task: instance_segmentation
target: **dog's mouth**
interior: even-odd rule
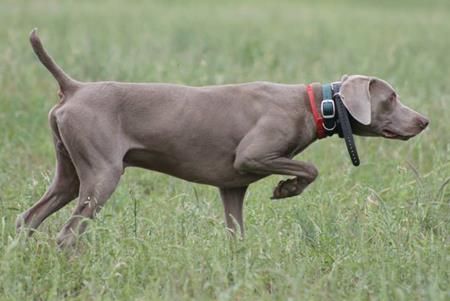
[[[382,136],[385,138],[392,139],[407,140],[413,137],[415,135],[402,135],[389,129],[386,129],[382,130]]]

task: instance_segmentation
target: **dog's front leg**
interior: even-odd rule
[[[238,229],[239,227],[242,239],[244,236],[243,211],[243,205],[245,193],[247,189],[247,185],[243,187],[229,188],[220,188],[220,193],[224,208],[225,218],[226,223],[228,229],[233,236],[237,234]]]
[[[261,175],[277,174],[282,175],[295,176],[295,178],[290,179],[280,182],[274,190],[272,198],[277,199],[298,195],[311,183],[315,180],[318,175],[318,171],[313,164],[305,162],[293,160],[287,157],[289,141],[289,137],[283,135],[286,131],[279,130],[276,126],[269,128],[266,123],[265,126],[255,127],[241,142],[236,151],[236,158],[233,166],[240,172]],[[303,144],[308,145],[307,140]]]
[[[314,165],[306,162],[298,161],[282,157],[275,158],[267,157],[255,158],[245,157],[247,158],[235,165],[239,170],[250,173],[261,174],[267,175],[268,174],[293,175],[295,178],[280,181],[275,189],[274,188],[272,199],[278,199],[290,197],[301,194],[306,187],[316,179],[318,172]]]

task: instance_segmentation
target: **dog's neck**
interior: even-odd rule
[[[288,156],[291,158],[301,152],[305,149],[311,144],[318,139],[317,134],[317,128],[316,123],[314,118],[306,89],[306,85],[302,84],[297,86],[296,92],[297,98],[299,103],[296,103],[297,106],[299,104],[302,109],[297,112],[302,115],[299,119],[299,124],[301,133],[296,140],[297,144],[295,148],[291,151],[290,151]],[[322,94],[321,85],[318,83],[314,83],[312,84],[315,96],[315,106],[320,108],[320,102],[322,98]]]

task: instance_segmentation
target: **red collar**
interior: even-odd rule
[[[315,97],[312,85],[310,84],[308,85],[307,86],[307,92],[309,99],[310,106],[313,114],[316,126],[316,131],[318,139],[321,139],[327,137],[325,129],[323,125],[323,119],[319,113],[316,106]]]

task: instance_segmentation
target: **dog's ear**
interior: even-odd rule
[[[344,74],[341,78],[341,82],[343,82],[347,80],[349,76],[346,74]]]
[[[346,78],[341,87],[340,92],[343,103],[353,118],[359,122],[364,125],[370,124],[371,120],[371,113],[370,90],[371,78],[364,76],[355,75]]]

